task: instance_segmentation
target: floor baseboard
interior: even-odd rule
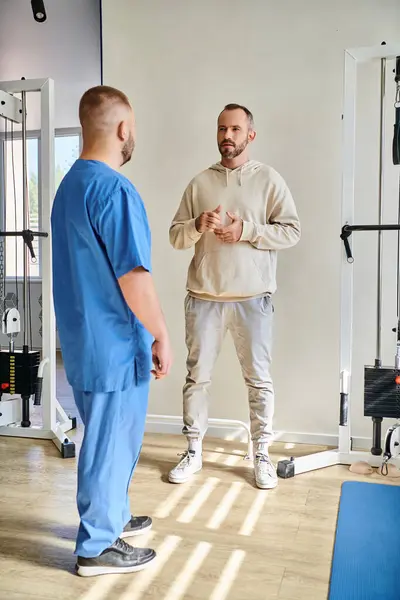
[[[302,432],[276,431],[274,435],[274,441],[290,444],[304,444],[308,445],[336,447],[338,444],[338,436],[333,434]],[[235,440],[242,443],[247,443],[247,438],[246,433],[243,428],[231,426],[220,426],[210,425],[207,432],[207,436],[218,438],[224,440]],[[153,433],[160,433],[178,435],[182,435],[182,422],[176,421],[162,421],[150,418],[146,424],[146,432]],[[366,437],[353,437],[353,449],[369,450],[371,446],[371,440]]]

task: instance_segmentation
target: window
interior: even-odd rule
[[[4,185],[0,193],[0,198],[4,194],[3,213],[0,217],[0,225],[8,231],[23,230],[22,162],[22,141],[20,137],[11,140],[9,134],[8,139],[3,141],[0,157],[4,174]],[[40,216],[41,212],[40,199],[40,182],[41,178],[40,151],[40,140],[33,135],[27,139],[27,168],[29,211],[29,227],[33,232],[41,229]],[[80,135],[75,132],[66,132],[56,134],[54,147],[55,153],[55,192],[65,175],[79,156],[80,146]],[[5,258],[6,278],[23,278],[23,243],[22,238],[6,237],[5,242]],[[35,238],[33,245],[36,257],[35,263],[29,259],[29,273],[32,278],[39,278],[41,274],[40,259],[40,238]]]
[[[60,135],[55,137],[55,191],[57,191],[59,185],[63,178],[78,158],[80,150],[80,135]]]

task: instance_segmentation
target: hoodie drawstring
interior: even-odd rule
[[[242,166],[239,170],[239,186],[242,186],[242,176],[243,170]],[[225,171],[226,175],[226,185],[228,188],[229,181],[229,177],[228,170],[226,167]]]

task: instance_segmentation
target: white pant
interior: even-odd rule
[[[231,332],[244,379],[248,389],[248,395],[252,440],[261,443],[270,443],[272,435],[272,422],[274,410],[274,392],[270,371],[272,338],[273,304],[270,296],[238,302],[217,302],[201,300],[188,295],[185,301],[187,360],[187,377],[183,392],[183,416],[184,424],[183,433],[189,438],[204,438],[208,424],[208,406],[209,396],[208,389],[211,383],[212,372],[227,330]]]

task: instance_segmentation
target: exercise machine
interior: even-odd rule
[[[68,417],[56,398],[56,332],[52,293],[52,264],[50,218],[54,192],[54,83],[52,79],[21,80],[17,81],[0,82],[0,116],[5,122],[4,139],[10,139],[12,153],[14,142],[14,125],[22,127],[22,199],[16,198],[15,173],[13,168],[14,198],[14,214],[17,215],[17,203],[22,200],[23,225],[21,230],[6,231],[4,218],[0,235],[0,313],[2,325],[2,333],[8,337],[8,348],[0,347],[0,436],[10,436],[52,440],[59,450],[63,458],[75,457],[75,444],[65,433],[76,427],[76,419]],[[41,127],[40,132],[40,154],[41,176],[39,191],[41,212],[39,220],[39,232],[30,228],[27,170],[27,94],[40,94]],[[30,290],[30,264],[36,260],[34,245],[35,240],[40,240],[41,248],[42,318],[42,346],[40,350],[33,348],[32,340]],[[5,252],[5,238],[16,240],[22,238],[23,257],[22,300],[23,317],[22,322],[19,307],[18,280],[15,284],[15,294],[10,294],[17,299],[11,307],[7,301],[6,286],[10,285],[6,277]],[[41,425],[33,424],[31,419],[33,410],[40,412]],[[23,339],[22,348],[16,348],[15,340],[18,335]],[[10,123],[11,138],[6,134]]]
[[[385,114],[384,105],[387,65],[390,60],[395,62],[395,73],[396,93],[394,102],[395,116],[392,150],[393,164],[400,165],[400,43],[389,47],[384,41],[380,46],[345,50],[344,72],[343,143],[342,166],[342,203],[341,207],[342,227],[340,237],[343,246],[341,272],[340,345],[340,390],[339,435],[337,448],[297,458],[279,461],[277,467],[278,477],[287,478],[306,472],[335,465],[351,465],[358,462],[367,462],[370,466],[383,468],[389,462],[400,468],[400,422],[389,428],[386,434],[383,453],[381,445],[382,433],[381,428],[383,418],[400,419],[400,227],[400,187],[398,223],[383,224],[383,200],[385,137]],[[352,235],[358,232],[377,232],[378,239],[377,294],[377,329],[375,364],[364,366],[364,416],[371,417],[373,422],[372,446],[370,452],[353,450],[350,423],[350,399],[352,363],[353,314],[353,266],[354,260],[350,243]],[[354,224],[355,135],[358,64],[380,60],[380,139],[378,203],[379,213],[378,224]],[[398,231],[397,282],[397,326],[393,331],[397,333],[396,349],[392,365],[383,366],[381,356],[382,276],[382,236],[385,231]]]

